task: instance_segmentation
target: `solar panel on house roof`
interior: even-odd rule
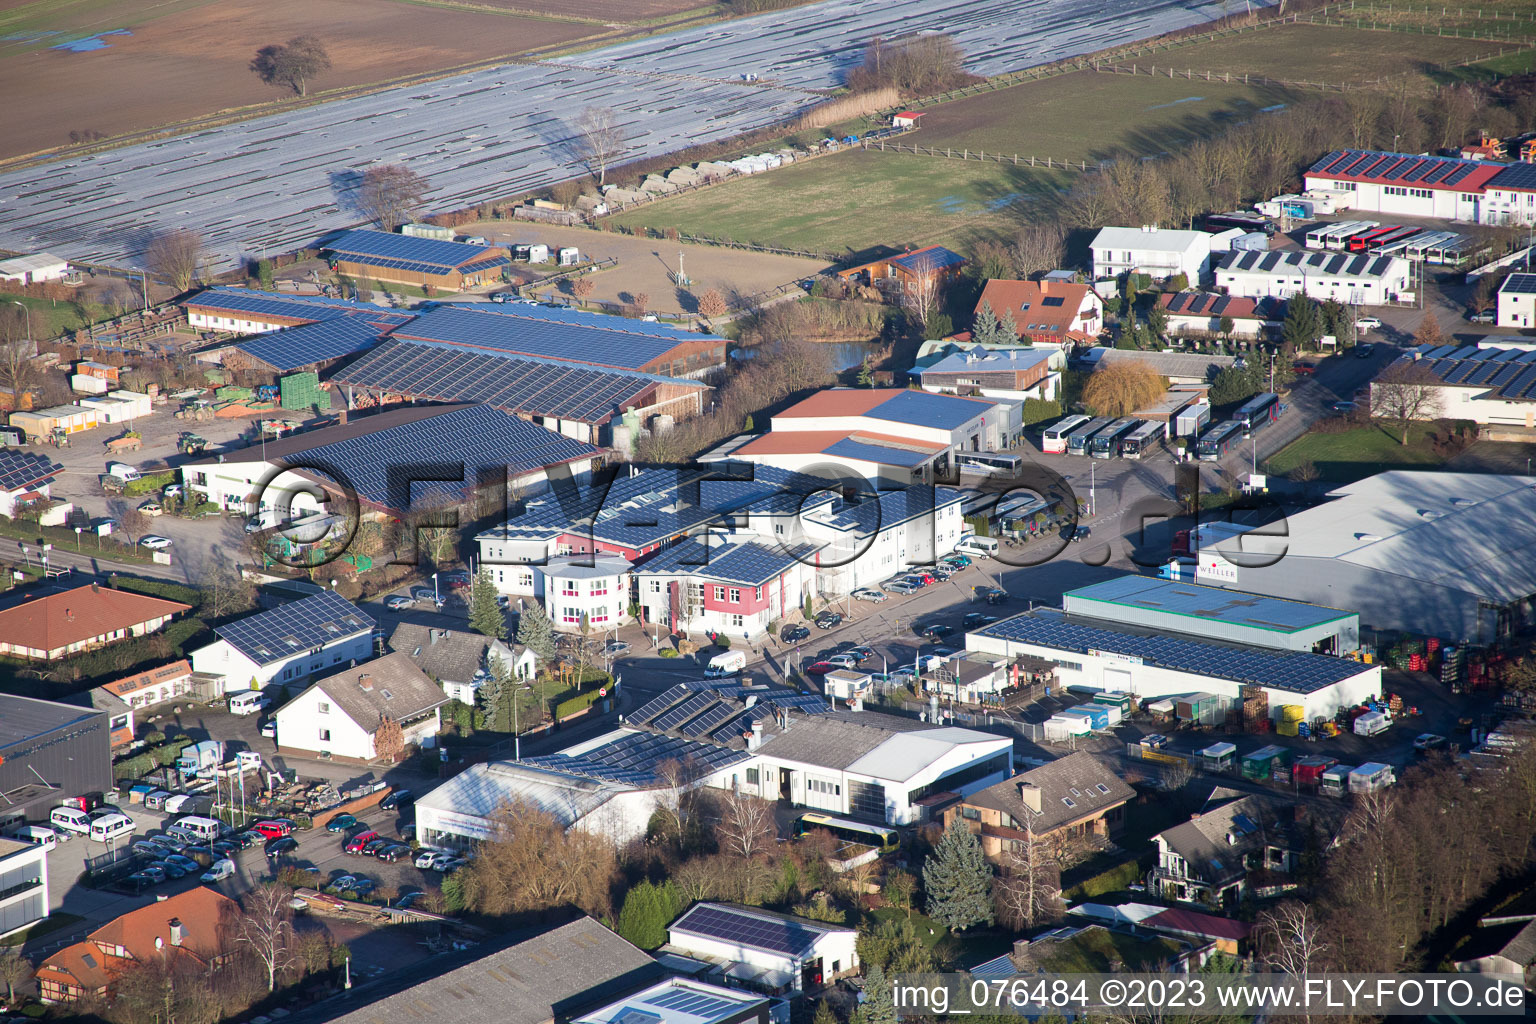
[[[258,664],[263,665],[372,629],[376,621],[331,590],[327,590],[214,628],[215,634]]]
[[[891,263],[909,270],[922,269],[932,271],[964,263],[964,257],[942,246],[936,246],[914,252],[892,259]]]
[[[312,364],[324,362],[363,350],[380,342],[380,329],[360,317],[338,316],[326,320],[248,337],[237,343],[236,348],[280,371],[288,371]]]
[[[793,957],[800,957],[810,952],[821,933],[793,921],[752,915],[726,907],[699,904],[693,907],[671,926],[673,930],[690,932],[694,934],[727,942],[774,952]]]
[[[645,998],[644,1003],[693,1015],[711,1018],[722,1016],[740,1009],[743,1004],[739,1002],[701,993],[687,989],[679,988]]]
[[[642,724],[648,724],[655,718],[687,697],[691,688],[685,684],[678,684],[651,700],[627,717],[629,721]]]
[[[64,471],[64,467],[43,455],[9,448],[0,449],[0,489],[14,491],[36,484]]]
[[[660,730],[669,731],[677,728],[715,703],[716,699],[713,694],[696,694],[681,705],[657,718],[651,723],[653,727]]]

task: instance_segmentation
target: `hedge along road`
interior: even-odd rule
[[[49,251],[74,261],[139,268],[147,241],[158,230],[187,226],[202,231],[210,270],[229,270],[242,260],[311,245],[325,232],[361,221],[348,199],[360,173],[376,163],[404,163],[431,180],[430,209],[461,208],[544,186],[585,172],[574,154],[569,120],[587,105],[614,108],[626,134],[624,160],[659,155],[781,122],[815,101],[858,61],[869,38],[921,31],[953,33],[976,74],[996,74],[1135,41],[1222,17],[1222,0],[1032,0],[960,0],[937,9],[929,0],[827,0],[814,4],[647,38],[553,61],[508,64],[162,140],[25,168],[0,175],[0,246],[20,251]],[[749,72],[760,78],[750,86],[740,78]]]

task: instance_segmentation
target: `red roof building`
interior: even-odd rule
[[[995,279],[987,282],[976,306],[977,315],[986,304],[1000,320],[1011,317],[1019,337],[1033,344],[1062,346],[1080,343],[1091,343],[1103,327],[1103,303],[1086,284],[1057,281],[1026,281]]]
[[[31,660],[53,660],[159,630],[176,615],[191,608],[186,604],[123,590],[107,588],[92,584],[36,597],[0,611],[0,653]]]
[[[1283,319],[1284,307],[1279,300],[1220,295],[1202,292],[1186,291],[1173,294],[1162,294],[1157,303],[1168,312],[1168,330],[1175,334],[1185,331],[1220,333],[1223,319],[1231,319],[1234,336],[1257,337],[1267,326],[1277,324]]]

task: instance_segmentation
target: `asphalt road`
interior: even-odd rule
[[[555,61],[512,63],[179,136],[0,174],[0,247],[22,251],[47,250],[75,261],[138,267],[148,240],[159,230],[186,226],[202,231],[209,270],[311,244],[326,231],[360,222],[352,197],[361,174],[374,164],[405,163],[431,181],[429,209],[461,208],[585,173],[568,121],[585,106],[612,108],[624,133],[623,161],[667,153],[786,120],[836,86],[871,38],[923,31],[951,31],[975,73],[990,74],[1032,66],[1210,21],[1224,15],[1222,0],[957,0],[940,6],[926,0],[830,0],[679,31]]]

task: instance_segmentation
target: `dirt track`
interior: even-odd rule
[[[621,261],[616,268],[592,275],[595,286],[591,299],[613,302],[629,302],[641,292],[649,297],[649,308],[662,313],[695,312],[695,297],[712,288],[728,298],[733,294],[749,295],[812,276],[827,268],[822,262],[802,258],[628,236],[582,228],[567,228],[532,224],[516,225],[501,221],[458,227],[460,233],[483,235],[497,242],[537,242],[552,246],[573,245],[595,259],[614,255]],[[670,277],[676,270],[680,250],[693,285],[680,289]]]

